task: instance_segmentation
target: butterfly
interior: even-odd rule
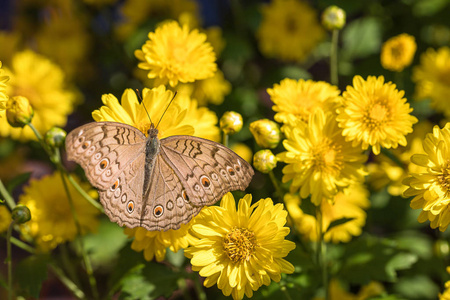
[[[66,138],[66,146],[67,158],[78,163],[83,168],[90,183],[98,189],[100,200],[110,220],[128,228],[141,227],[151,231],[165,231],[171,229],[178,229],[181,225],[189,222],[204,206],[211,205],[220,200],[225,193],[235,190],[245,190],[254,175],[253,169],[245,160],[228,148],[218,143],[198,137],[181,135],[172,136],[159,140],[158,129],[152,124],[148,132],[148,138],[135,127],[125,124],[113,122],[92,122],[79,127],[70,132]]]

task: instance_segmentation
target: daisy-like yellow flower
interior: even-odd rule
[[[182,224],[180,228],[176,230],[158,231],[149,231],[141,227],[132,228],[125,228],[124,232],[130,237],[135,237],[130,248],[137,252],[143,251],[144,258],[148,261],[150,261],[154,258],[159,262],[164,260],[167,248],[169,248],[172,252],[176,252],[181,249],[187,248],[189,244],[193,242],[193,238],[188,231],[192,223]]]
[[[381,55],[381,63],[384,68],[391,71],[399,72],[403,71],[403,69],[411,64],[415,54],[417,46],[414,37],[405,33],[389,38],[382,46]]]
[[[99,110],[95,110],[92,114],[95,121],[110,121],[128,124],[138,129],[146,135],[152,120],[155,125],[160,121],[158,128],[159,133],[157,137],[162,138],[174,135],[192,135],[217,140],[220,132],[217,126],[217,115],[206,108],[197,108],[195,102],[188,101],[177,96],[167,110],[164,117],[160,119],[174,95],[172,91],[166,90],[164,86],[160,86],[152,89],[144,89],[142,92],[142,103],[139,103],[136,93],[131,89],[126,89],[122,95],[120,104],[116,97],[111,94],[106,94],[101,97],[104,104]],[[146,108],[150,116],[150,120],[145,109]]]
[[[341,101],[339,96],[340,92],[337,87],[322,81],[317,82],[310,80],[296,80],[285,78],[279,84],[275,84],[272,88],[266,89],[275,105],[271,108],[276,112],[274,119],[278,122],[286,124],[295,125],[299,120],[307,122],[311,114],[318,108],[327,111],[334,111]]]
[[[384,287],[381,283],[373,281],[369,282],[369,284],[362,287],[357,294],[353,294],[344,290],[340,283],[337,279],[332,279],[329,284],[329,300],[359,300],[370,299],[375,296],[381,295],[384,291]],[[323,300],[325,298],[317,297],[312,300]]]
[[[5,73],[3,69],[1,69],[2,65],[2,63],[0,60],[0,111],[4,110],[6,107],[6,102],[8,98],[8,97],[5,92],[6,88],[6,83],[8,82],[9,78],[9,76],[5,75]]]
[[[77,228],[71,210],[68,198],[64,188],[60,174],[57,172],[39,179],[32,179],[27,187],[24,188],[24,192],[19,198],[19,203],[29,207],[31,214],[31,220],[21,226],[21,232],[23,237],[27,239],[33,239],[41,251],[49,251],[58,245],[65,242],[74,240],[77,235]],[[84,233],[95,231],[98,226],[98,216],[100,212],[85,199],[80,194],[72,185],[68,184],[69,190],[81,229],[83,235]],[[79,183],[83,189],[93,195],[97,194],[88,183]]]
[[[172,87],[176,86],[179,82],[192,82],[212,77],[217,69],[216,58],[212,47],[206,40],[206,35],[200,32],[196,29],[190,31],[187,25],[180,26],[177,22],[173,21],[163,24],[154,31],[149,33],[149,38],[143,46],[141,50],[136,50],[135,55],[141,62],[137,66],[142,69],[148,70],[148,77],[157,79],[157,85],[169,83]]]
[[[281,273],[293,273],[295,267],[283,258],[296,247],[294,243],[285,239],[289,232],[289,228],[284,226],[286,222],[287,213],[281,204],[274,205],[270,198],[262,199],[251,206],[252,197],[249,193],[239,201],[237,211],[235,200],[231,193],[227,193],[222,199],[220,206],[210,206],[202,209],[191,228],[192,234],[199,239],[191,246],[185,250],[185,255],[191,259],[192,268],[205,278],[204,285],[210,287],[217,283],[218,288],[227,296],[232,295],[233,299],[242,299],[245,295],[250,298],[257,289],[263,285],[269,285],[271,280],[278,282],[281,278]]]
[[[353,236],[358,236],[362,233],[362,229],[365,224],[367,215],[366,211],[370,206],[369,193],[363,184],[357,183],[344,190],[343,192],[339,192],[331,201],[324,199],[320,205],[320,209],[322,217],[322,228],[325,233],[324,240],[327,242],[339,243],[340,242],[349,242]],[[286,208],[294,221],[297,229],[307,239],[313,241],[317,241],[318,237],[317,220],[315,216],[304,213],[301,207],[301,200],[297,194],[286,194],[284,200]],[[332,222],[345,218],[353,219],[327,230]]]
[[[301,62],[305,60],[316,46],[325,38],[325,31],[320,25],[317,12],[305,2],[297,0],[273,0],[270,4],[266,5],[262,8],[262,20],[259,28],[257,32],[257,36],[261,52],[268,57]]]
[[[284,148],[288,151],[278,154],[276,158],[288,164],[283,169],[283,182],[291,181],[290,188],[291,193],[298,191],[303,199],[311,195],[311,201],[317,206],[321,204],[324,198],[331,200],[337,193],[355,182],[362,182],[366,173],[363,164],[367,159],[360,149],[352,146],[342,135],[342,131],[338,126],[334,115],[330,113],[325,114],[322,110],[316,110],[309,118],[308,124],[300,123],[295,127],[283,126],[283,130],[287,138],[283,142]]]
[[[450,300],[450,281],[447,281],[445,284],[445,289],[443,293],[439,293],[439,300]],[[450,273],[450,267],[447,267],[446,269],[447,273]]]
[[[450,116],[450,107],[448,104],[448,95],[450,95],[450,47],[442,47],[437,50],[431,48],[421,55],[420,60],[420,65],[415,67],[413,70],[413,74],[412,78],[416,85],[416,96],[419,100],[426,99],[431,99],[431,105],[436,111],[444,113],[448,119]]]
[[[0,233],[2,233],[6,231],[10,225],[12,220],[11,218],[11,214],[7,207],[3,204],[0,204]]]
[[[403,194],[404,197],[413,197],[410,204],[411,208],[416,209],[423,209],[417,220],[422,223],[428,220],[431,222],[431,228],[439,228],[440,231],[445,231],[450,223],[450,177],[449,173],[450,141],[450,123],[447,123],[445,127],[441,129],[437,126],[433,127],[433,132],[428,134],[423,142],[423,149],[426,154],[416,154],[411,157],[411,162],[419,166],[426,168],[426,172],[418,173],[412,173],[402,182],[409,187]]]
[[[402,166],[383,154],[381,154],[374,158],[367,166],[369,172],[368,181],[371,188],[378,191],[387,186],[388,193],[393,196],[401,196],[406,189],[406,187],[402,182],[408,175],[409,172],[418,173],[425,172],[426,168],[411,163],[410,159],[411,155],[419,153],[424,154],[422,143],[427,133],[429,133],[432,129],[432,124],[427,121],[421,121],[414,126],[414,131],[407,138],[408,143],[406,149],[394,149],[392,152],[402,164]]]
[[[180,93],[180,95],[186,95],[198,101],[199,105],[205,106],[209,103],[213,104],[218,105],[222,104],[225,98],[231,91],[231,84],[224,77],[223,72],[218,69],[214,76],[210,78],[196,81],[193,83],[178,84],[174,89]]]
[[[32,123],[37,130],[42,134],[55,126],[61,127],[65,125],[67,120],[67,116],[73,111],[74,107],[79,101],[79,93],[73,88],[69,87],[65,80],[64,74],[59,67],[46,58],[31,51],[27,50],[16,54],[13,58],[12,62],[11,69],[5,68],[6,74],[11,78],[6,88],[6,93],[9,97],[18,96],[23,96],[27,98],[34,110],[34,115]],[[9,136],[14,139],[25,140],[36,139],[33,131],[27,126],[23,128],[13,128],[9,126],[5,117],[5,112],[0,112],[0,136]]]
[[[347,86],[347,90],[343,94],[343,107],[338,108],[338,115],[337,120],[347,141],[352,141],[354,146],[362,145],[362,149],[368,149],[369,145],[372,146],[372,150],[375,155],[379,155],[381,146],[385,148],[397,148],[399,144],[406,147],[407,141],[405,135],[413,131],[412,125],[418,121],[417,118],[411,115],[412,109],[404,97],[404,91],[400,91],[396,89],[396,85],[390,82],[385,83],[383,76],[376,77],[371,75],[365,80],[358,75],[353,78],[353,86]]]

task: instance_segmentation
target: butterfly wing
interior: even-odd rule
[[[180,178],[170,164],[159,155],[157,155],[154,160],[154,164],[150,179],[150,184],[148,189],[148,193],[144,196],[144,210],[141,217],[140,226],[148,230],[159,230],[178,229],[181,225],[189,222],[193,216],[197,215],[202,207],[195,206],[190,202]]]
[[[66,136],[66,149],[68,159],[77,162],[83,168],[88,179],[92,185],[98,189],[101,203],[110,219],[120,225],[135,227],[139,225],[142,211],[142,196],[144,177],[145,153],[145,135],[135,128],[126,124],[111,122],[95,122],[78,127]]]
[[[172,136],[161,140],[161,145],[160,156],[171,168],[180,180],[186,193],[190,203],[194,206],[200,206],[211,205],[220,200],[225,193],[235,190],[245,190],[249,184],[254,174],[252,167],[245,160],[228,148],[218,143],[208,140],[196,137],[188,136]]]

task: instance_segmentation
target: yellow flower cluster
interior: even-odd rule
[[[2,68],[1,70],[2,64],[0,60],[0,111],[5,109],[6,107],[6,102],[8,98],[8,97],[5,92],[6,90],[6,83],[9,79],[9,77],[3,74],[6,74]]]
[[[278,160],[287,164],[283,169],[283,183],[289,183],[290,194],[285,197],[286,206],[293,216],[295,224],[311,241],[317,239],[317,223],[321,221],[325,240],[336,242],[348,242],[352,236],[360,234],[366,218],[365,210],[369,207],[368,196],[363,185],[367,172],[364,164],[368,156],[362,151],[371,146],[374,154],[379,155],[381,147],[394,148],[406,145],[406,134],[412,132],[412,125],[418,120],[410,114],[412,110],[403,95],[404,91],[398,91],[392,82],[385,83],[383,77],[370,76],[365,80],[359,76],[354,76],[353,83],[341,95],[338,88],[325,82],[285,79],[267,90],[274,104],[275,120],[283,123],[282,130],[286,137],[282,144],[287,151],[277,154]],[[309,199],[318,209],[316,217],[302,213],[300,198]],[[331,222],[347,217],[350,221],[327,230]],[[360,195],[354,198],[348,195]]]

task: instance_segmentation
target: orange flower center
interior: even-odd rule
[[[255,236],[253,232],[245,228],[235,228],[225,236],[223,240],[223,247],[226,253],[230,260],[234,262],[240,262],[245,260],[249,260],[257,244]]]
[[[383,105],[379,104],[375,104],[370,110],[368,114],[368,116],[366,124],[370,127],[378,127],[381,122],[382,124],[384,120],[385,122],[388,116],[388,112],[387,108]]]
[[[447,162],[442,168],[441,174],[437,177],[438,179],[439,184],[441,187],[446,193],[447,196],[450,192],[450,161],[447,161]]]

